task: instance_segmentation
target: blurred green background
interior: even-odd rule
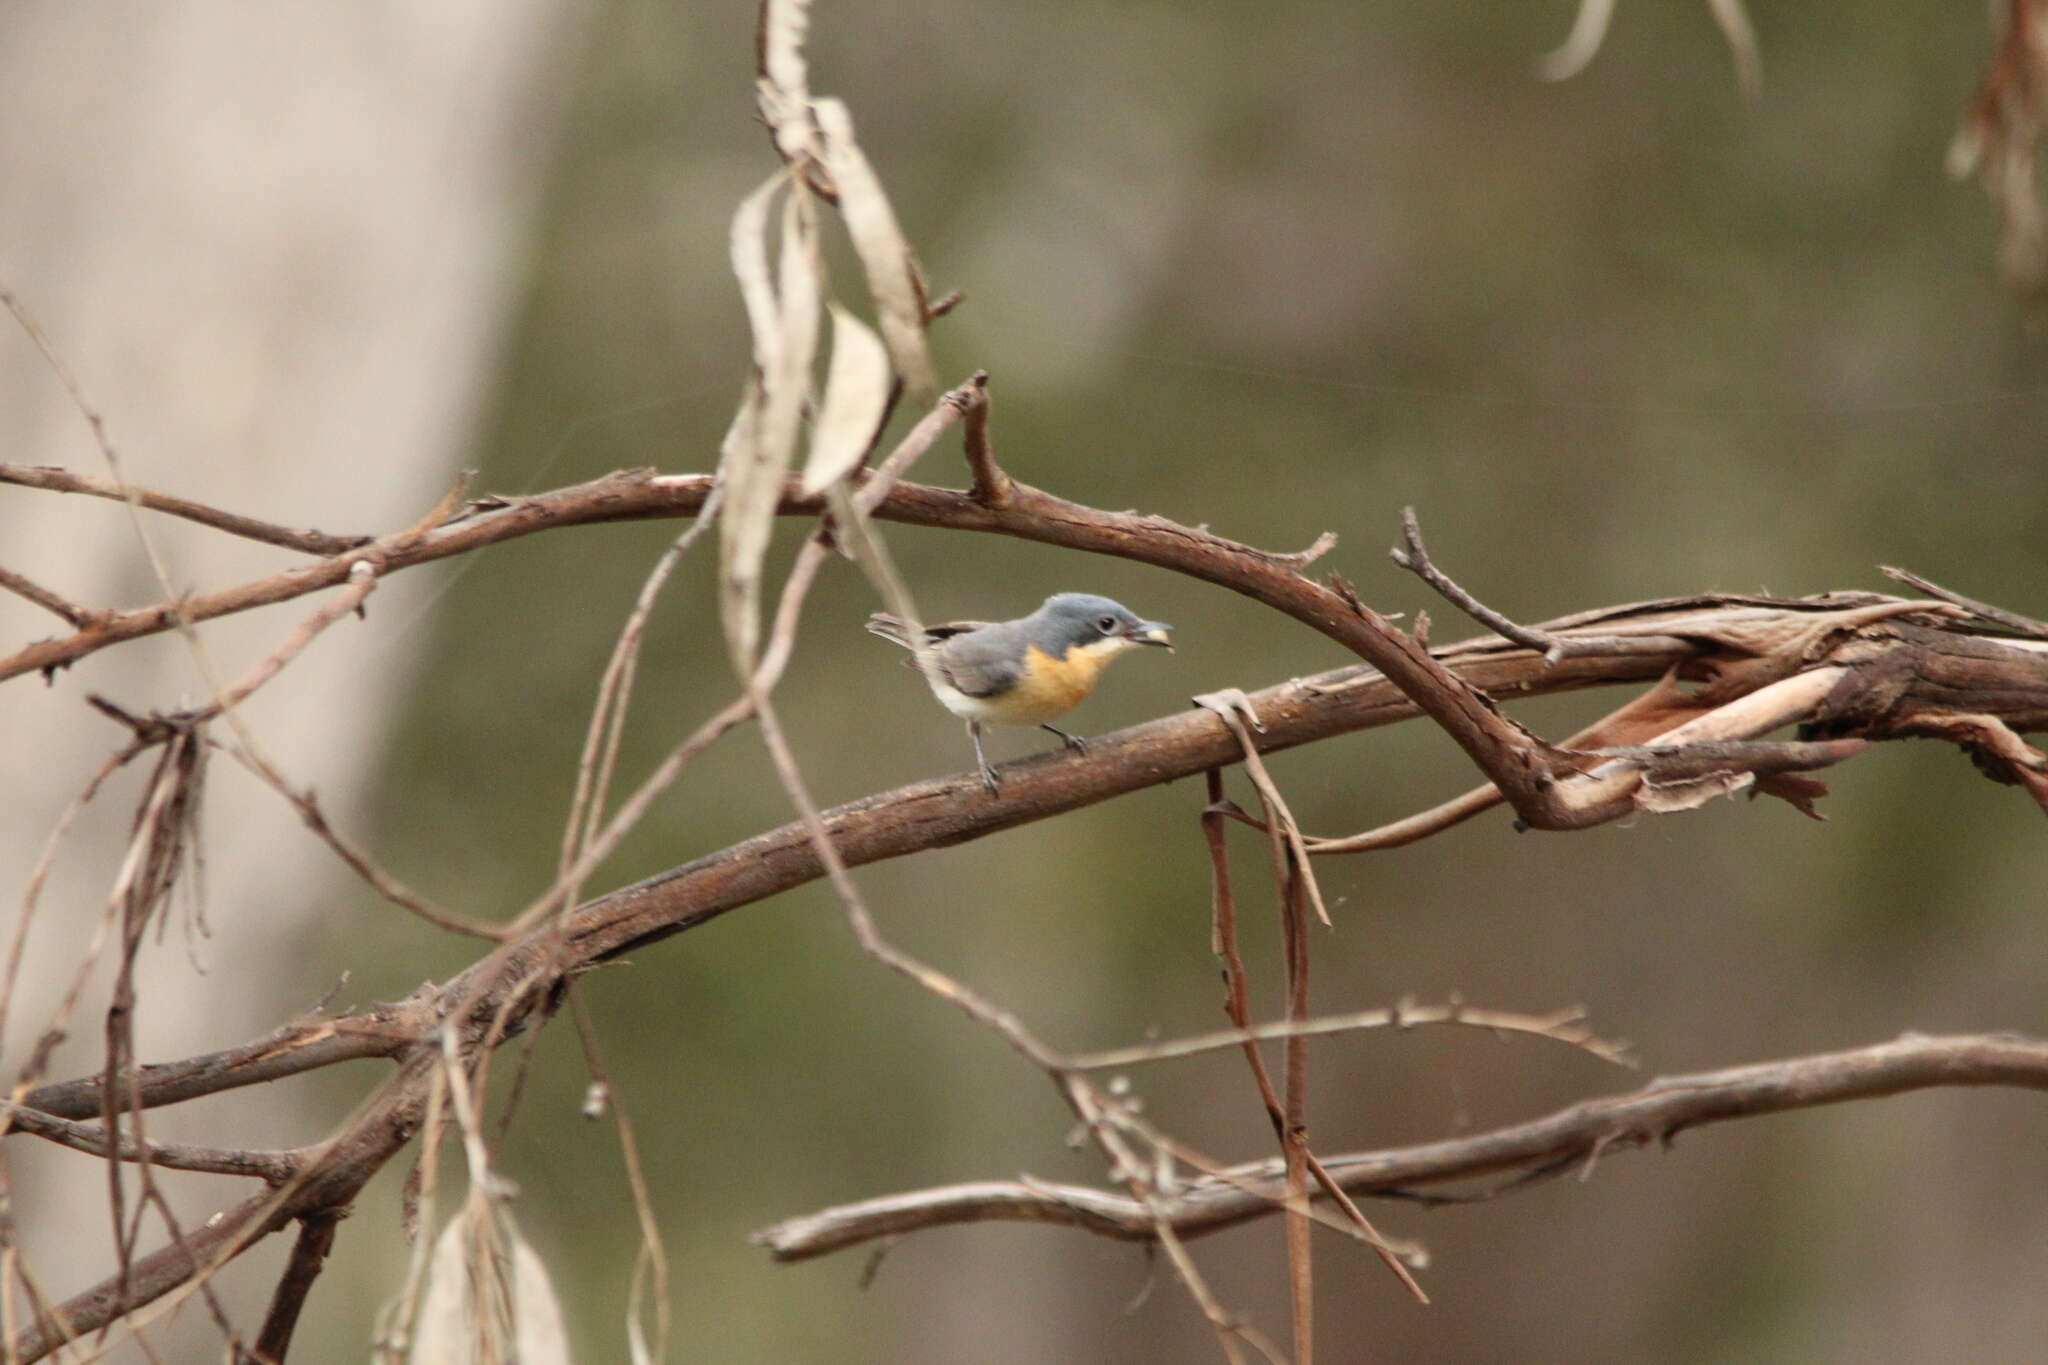
[[[1994,275],[1992,218],[1977,189],[1944,180],[1941,155],[1990,47],[1982,5],[1760,6],[1766,96],[1746,107],[1704,5],[1625,3],[1592,69],[1564,85],[1534,79],[1572,5],[825,2],[815,14],[813,88],[844,98],[936,287],[968,298],[934,333],[944,379],[992,371],[998,451],[1017,476],[1087,503],[1156,512],[1279,549],[1337,530],[1336,567],[1384,611],[1431,610],[1445,639],[1464,626],[1385,559],[1403,503],[1418,505],[1439,559],[1489,601],[1523,620],[1669,593],[1881,587],[1888,562],[2025,611],[2045,598],[2042,340]],[[746,1232],[816,1205],[953,1180],[1016,1175],[1100,1181],[1048,1085],[989,1036],[859,956],[829,896],[811,886],[638,954],[581,987],[640,1135],[671,1257],[679,1361],[1160,1362],[1215,1358],[1212,1335],[1175,1283],[1138,1251],[1065,1231],[991,1224],[910,1237],[863,1291],[861,1254],[778,1270]],[[1500,813],[1411,849],[1321,866],[1339,923],[1314,943],[1320,1008],[1444,997],[1534,1012],[1582,1002],[1656,1074],[1874,1042],[1907,1030],[2048,1030],[2039,815],[1945,749],[1892,745],[1837,772],[1825,826],[1748,802],[1566,837],[1513,834]],[[1937,1093],[1687,1134],[1671,1153],[1616,1155],[1594,1173],[1468,1208],[1373,1207],[1382,1228],[1430,1247],[1432,1308],[1411,1304],[1368,1253],[1326,1238],[1317,1261],[1323,1360],[1892,1361],[2032,1358],[2048,1335],[2048,1118],[2028,1095]],[[725,255],[730,211],[774,164],[752,110],[752,6],[599,0],[562,72],[563,124],[516,327],[472,462],[493,492],[537,491],[625,466],[708,470],[742,379],[748,343]],[[636,588],[672,524],[549,534],[440,569],[426,660],[382,764],[374,839],[391,865],[469,914],[506,914],[548,882],[594,683]],[[1194,784],[859,874],[888,934],[1073,1047],[1108,1045],[1220,1024]],[[1344,661],[1328,642],[1230,595],[1147,568],[1003,540],[892,529],[889,537],[928,615],[1014,615],[1056,589],[1099,590],[1181,627],[1179,654],[1124,663],[1075,721],[1088,733]],[[1530,1116],[1644,1079],[1538,1042],[1428,1033],[1319,1042],[1311,1133],[1325,1153],[1399,1143]],[[561,1281],[585,1360],[624,1359],[621,1314],[637,1233],[612,1137],[577,1115],[584,1075],[568,1028],[547,1032],[504,1155],[521,1219]],[[819,796],[838,801],[967,764],[961,731],[857,624],[875,603],[846,565],[821,584],[781,706]],[[1283,756],[1273,766],[1308,828],[1349,833],[1464,789],[1473,775],[1451,743],[1413,725]],[[701,555],[660,605],[641,675],[624,770],[632,780],[731,691]],[[674,865],[790,816],[752,733],[706,757],[604,871],[606,887]],[[402,1269],[394,1168],[347,1226],[298,1353],[311,1363],[362,1359],[371,1307]],[[469,950],[367,905],[307,931],[308,974],[353,969],[352,999],[388,998],[460,968]],[[1240,1062],[1217,1056],[1135,1076],[1153,1117],[1214,1155],[1255,1158],[1271,1140]],[[1287,1320],[1276,1222],[1199,1242],[1220,1297],[1278,1336]],[[1620,700],[1612,695],[1540,702],[1517,713],[1553,735]],[[1278,1008],[1270,907],[1254,898],[1249,942],[1268,1012]],[[963,481],[952,443],[920,475]]]

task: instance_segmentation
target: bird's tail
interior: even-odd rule
[[[868,631],[901,647],[915,651],[916,647],[910,636],[908,627],[901,619],[889,613],[878,612],[871,615],[865,626]]]

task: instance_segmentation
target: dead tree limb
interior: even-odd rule
[[[1706,1124],[1950,1086],[1999,1086],[2048,1091],[2048,1041],[2004,1035],[1908,1037],[1852,1050],[1661,1079],[1628,1094],[1582,1102],[1542,1118],[1465,1137],[1401,1148],[1326,1157],[1323,1162],[1342,1189],[1353,1195],[1449,1202],[1488,1197],[1569,1171],[1589,1171],[1591,1162],[1609,1153],[1670,1142],[1679,1132]],[[1154,1214],[1107,1190],[1037,1181],[997,1181],[957,1185],[868,1200],[785,1220],[754,1235],[777,1261],[802,1261],[881,1238],[939,1226],[986,1221],[1052,1222],[1120,1240],[1147,1241],[1154,1236]],[[1227,1180],[1196,1179],[1170,1210],[1173,1230],[1183,1237],[1202,1236],[1277,1212],[1282,1163],[1269,1160],[1232,1169]],[[1511,1180],[1473,1195],[1424,1194],[1426,1187],[1503,1174]]]

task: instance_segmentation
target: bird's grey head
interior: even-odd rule
[[[1098,595],[1079,593],[1061,593],[1048,598],[1034,615],[1054,653],[1063,654],[1067,648],[1108,640],[1170,647],[1170,626],[1141,618],[1116,601]]]

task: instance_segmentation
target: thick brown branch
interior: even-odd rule
[[[972,493],[909,485],[894,488],[873,510],[877,517],[914,524],[998,533],[1150,563],[1230,588],[1306,623],[1372,663],[1458,742],[1507,797],[1526,826],[1548,829],[1579,828],[1619,812],[1564,800],[1557,785],[1574,771],[1570,760],[1503,717],[1484,694],[1463,685],[1424,649],[1362,603],[1341,579],[1324,586],[1301,576],[1292,557],[1269,553],[1158,517],[1113,513],[1082,506],[1012,480],[1000,505],[985,504]],[[624,471],[590,483],[529,498],[489,503],[481,515],[421,534],[410,531],[380,538],[359,552],[378,557],[386,572],[544,529],[592,522],[695,514],[712,492],[710,476],[656,476],[647,471]],[[0,662],[0,679],[29,671],[57,669],[110,643],[167,629],[179,614],[193,622],[283,600],[344,580],[353,560],[342,556],[193,599],[116,614],[98,628],[30,646]],[[1627,629],[1604,632],[1647,658],[1668,658],[1668,642],[1651,641],[1636,621],[1623,621]],[[800,496],[793,485],[777,508],[784,514],[809,515],[822,510],[821,500]],[[1807,662],[1795,652],[1756,661],[1780,677]],[[1576,635],[1589,635],[1590,616],[1568,623]],[[1879,612],[1914,609],[1886,603]]]
[[[370,1176],[409,1140],[418,1120],[433,1031],[459,1004],[463,1036],[519,1026],[553,983],[603,960],[821,876],[817,852],[801,824],[792,824],[585,904],[506,945],[439,989],[364,1016],[295,1026],[241,1049],[141,1070],[140,1104],[164,1104],[363,1056],[402,1057],[401,1081],[340,1139],[317,1155],[245,1234],[250,1240],[310,1211],[344,1207]],[[1450,670],[1472,687],[1514,695],[1656,678],[1675,666],[1732,698],[1785,671],[1788,648],[1813,672],[1784,678],[1802,690],[1826,681],[1830,705],[1819,709],[1828,727],[1897,726],[1946,700],[1989,700],[2013,729],[2038,728],[2048,720],[2048,655],[2036,648],[1916,627],[1871,628],[1869,614],[1895,612],[1899,604],[1858,599],[1859,625],[1847,624],[1839,601],[1703,600],[1614,609],[1551,627],[1665,637],[1668,653],[1570,657],[1555,667],[1495,639],[1448,647],[1428,667]],[[924,782],[825,811],[821,819],[847,867],[968,840],[1242,759],[1238,737],[1210,711],[1190,711],[1103,736],[1083,756],[1057,752],[1011,765],[1000,797],[991,797],[968,775]],[[1266,724],[1256,747],[1272,751],[1412,717],[1418,708],[1381,674],[1353,667],[1267,689],[1249,698]],[[210,1237],[197,1258],[173,1245],[138,1263],[132,1275],[74,1298],[63,1310],[85,1331],[174,1287],[224,1244],[215,1224],[182,1245]],[[33,1107],[69,1118],[95,1113],[99,1078],[44,1087],[25,1098]],[[992,516],[953,492],[915,490],[898,513],[930,505],[968,520]],[[1635,772],[1589,773],[1581,781],[1624,784],[1641,778],[1640,765],[1610,760]],[[1884,683],[1845,691],[1839,681],[1868,671]],[[1753,709],[1773,714],[1767,685]],[[1714,716],[1743,709],[1723,700]],[[1812,667],[1834,655],[1855,661]]]
[[[253,1239],[274,1229],[266,1224],[265,1209],[276,1202],[267,1191],[218,1214],[191,1234],[133,1262],[125,1279],[112,1277],[61,1304],[60,1311],[71,1335],[87,1336],[123,1314],[164,1295],[195,1277],[225,1248],[243,1238]],[[8,1345],[8,1360],[34,1361],[56,1349],[65,1339],[65,1330],[46,1318],[18,1333]]]
[[[847,866],[858,866],[935,847],[951,846],[1243,759],[1235,734],[1210,711],[1190,711],[1093,738],[1085,755],[1060,750],[1005,766],[1001,795],[987,795],[975,775],[964,773],[879,793],[824,812],[824,822]],[[792,823],[583,905],[571,915],[567,929],[579,958],[605,959],[707,921],[729,910],[818,878],[824,872],[801,824]],[[1412,717],[1417,711],[1383,676],[1368,670],[1349,669],[1287,683],[1249,695],[1267,727],[1255,736],[1259,751],[1271,752]],[[1515,662],[1483,655],[1460,661],[1459,672],[1483,688],[1489,679],[1514,679],[1532,694],[1590,685],[1590,678],[1653,677],[1670,661],[1648,656],[1598,660],[1576,659],[1532,677],[1532,656],[1517,651]]]
[[[1437,721],[1495,781],[1527,822],[1551,828],[1546,789],[1552,771],[1546,756],[1482,696],[1462,687],[1422,650],[1349,592],[1307,580],[1290,560],[1161,518],[1104,512],[1011,481],[999,506],[982,503],[974,494],[906,485],[893,490],[873,512],[884,519],[1006,534],[1151,563],[1228,587],[1304,621],[1375,665]],[[476,518],[419,535],[408,531],[379,538],[357,552],[379,556],[387,572],[543,529],[589,522],[695,514],[711,491],[709,476],[657,477],[646,471],[625,471],[578,487],[505,502]],[[31,671],[51,672],[114,642],[163,631],[182,619],[195,622],[285,600],[344,580],[353,561],[345,555],[221,591],[114,615],[101,625],[66,638],[33,644],[0,661],[0,680]],[[793,485],[778,509],[786,514],[815,514],[822,503],[799,496]]]
[[[1100,737],[1085,756],[1055,752],[1011,765],[1000,797],[989,797],[966,775],[917,783],[824,812],[825,823],[849,866],[970,840],[1242,759],[1236,736],[1213,714],[1193,710]],[[1585,614],[1549,628],[1664,638],[1670,653],[1574,656],[1555,666],[1497,639],[1473,641],[1439,650],[1443,664],[1474,687],[1506,696],[1652,679],[1677,666],[1708,678],[1710,693],[1755,680],[1754,668],[1795,642],[1833,634],[1843,598],[1806,602],[1719,598],[1656,603]],[[1810,677],[1828,690],[1820,722],[1836,730],[1863,725],[1880,734],[1921,734],[1940,704],[1998,718],[2015,731],[2048,727],[2048,653],[2027,644],[1896,625],[1877,636],[1851,635],[1844,648],[1858,663],[1814,669]],[[561,969],[570,973],[823,875],[803,827],[791,824],[584,904],[562,922],[571,947]],[[188,1061],[142,1068],[141,1103],[160,1105],[363,1056],[397,1056],[429,1030],[442,1004],[477,989],[495,955],[437,994],[349,1019],[292,1026],[273,1038]],[[1268,688],[1250,698],[1266,725],[1256,747],[1269,752],[1413,717],[1417,710],[1382,674],[1353,667]],[[40,1088],[24,1098],[31,1107],[63,1117],[90,1117],[98,1107],[95,1081],[74,1081]],[[1641,765],[1619,760],[1579,780],[1602,790],[1641,783]],[[1797,676],[1782,716],[1810,712],[1808,675]],[[1773,685],[1755,693],[1756,726],[1781,715]],[[529,968],[539,959],[530,941],[512,949]],[[964,496],[917,489],[958,510]],[[1849,600],[1860,613],[1886,606],[1863,597]],[[1732,722],[1741,708],[1724,703],[1712,715]],[[1849,688],[1844,680],[1868,675],[1877,681]]]
[[[935,779],[870,796],[823,813],[827,828],[849,867],[974,839],[1243,759],[1236,735],[1212,713],[1194,709],[1097,738],[1085,756],[1056,751],[1008,766],[1001,796],[988,796],[970,774]],[[1526,695],[1653,679],[1674,666],[1703,671],[1718,686],[1742,669],[1747,652],[1806,635],[1837,612],[1835,604],[1712,598],[1709,603],[1648,604],[1578,618],[1606,634],[1620,627],[1673,642],[1669,655],[1574,656],[1551,668],[1539,656],[1497,640],[1472,641],[1439,650],[1444,665],[1473,687],[1505,695]],[[1896,640],[1852,642],[1863,663],[1813,670],[1812,678],[1840,705],[1829,724],[1865,721],[1916,734],[1897,714],[1922,715],[1939,699],[1995,702],[2013,730],[2048,727],[2048,653],[2009,643],[1901,626]],[[822,868],[801,825],[793,823],[580,905],[562,924],[571,945],[562,969],[570,973],[822,876]],[[395,1056],[430,1031],[441,1004],[475,990],[496,955],[433,995],[353,1018],[291,1027],[272,1038],[210,1056],[142,1069],[142,1103],[156,1106],[363,1056]],[[1378,672],[1352,667],[1271,687],[1249,697],[1267,727],[1254,738],[1263,753],[1412,718],[1418,710]],[[96,1080],[44,1086],[25,1098],[29,1106],[67,1118],[96,1113]],[[1802,674],[1782,713],[1769,687],[1756,694],[1756,726],[1812,709]],[[1620,792],[1642,779],[1641,765],[1616,759],[1581,780]],[[1840,683],[1868,669],[1888,679],[1875,698]],[[538,952],[530,938],[510,948],[530,968]],[[1741,721],[1725,703],[1713,715]]]
[[[2048,1042],[2002,1035],[1932,1038],[1909,1035],[1893,1042],[1853,1050],[1662,1079],[1629,1094],[1580,1103],[1540,1119],[1466,1137],[1384,1151],[1327,1158],[1324,1165],[1351,1195],[1400,1196],[1423,1186],[1504,1173],[1531,1178],[1584,1165],[1597,1155],[1668,1141],[1679,1132],[1699,1125],[1948,1086],[2004,1086],[2048,1091]],[[1121,1240],[1148,1241],[1155,1235],[1153,1215],[1121,1196],[1082,1187],[1031,1182],[983,1182],[875,1199],[786,1220],[754,1235],[778,1261],[804,1260],[880,1238],[947,1224],[999,1220],[1064,1224]],[[1275,1212],[1281,1163],[1268,1160],[1231,1171],[1233,1180],[1253,1182],[1251,1191],[1223,1181],[1198,1181],[1172,1205],[1172,1229],[1183,1237],[1210,1233]]]

